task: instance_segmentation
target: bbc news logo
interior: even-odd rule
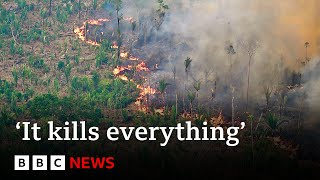
[[[14,170],[54,170],[52,171],[61,170],[66,170],[66,166],[67,164],[65,155],[49,155],[51,156],[43,155],[31,155],[33,156],[25,155],[15,155],[14,158]],[[114,157],[70,157],[66,159],[69,161],[68,166],[70,170],[75,169],[106,169],[110,170],[114,168],[115,164],[114,163]]]

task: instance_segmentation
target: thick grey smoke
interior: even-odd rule
[[[185,82],[184,60],[188,57],[192,57],[191,77],[187,84],[192,87],[193,79],[204,81],[204,72],[209,69],[213,71],[210,76],[211,83],[204,93],[205,99],[213,87],[214,81],[218,81],[218,89],[222,92],[226,92],[225,87],[229,87],[231,82],[236,88],[236,99],[243,99],[246,90],[247,76],[248,55],[239,42],[258,42],[259,46],[252,60],[250,94],[253,103],[264,103],[263,87],[267,85],[287,85],[291,78],[290,71],[303,72],[304,68],[301,64],[308,58],[312,58],[319,54],[320,40],[320,24],[316,19],[320,14],[315,7],[319,7],[320,2],[316,0],[307,1],[303,0],[272,0],[266,1],[242,0],[167,0],[170,9],[166,13],[165,19],[157,33],[157,41],[160,41],[170,34],[170,44],[160,44],[167,47],[160,48],[165,60],[171,62],[161,65],[167,72],[160,76],[172,77],[171,69],[176,65],[178,78],[182,90]],[[137,19],[143,14],[151,15],[152,10],[157,9],[157,2],[138,0],[125,3],[125,12]],[[319,98],[315,98],[319,92],[319,86],[313,84],[319,84],[319,78],[312,78],[305,88],[310,94],[308,100],[309,106],[316,107]],[[232,45],[237,53],[229,58],[225,48]],[[304,42],[309,42],[310,46],[306,50]],[[319,77],[319,73],[315,73],[314,77]],[[223,99],[225,93],[221,93]],[[229,74],[232,69],[232,75]]]
[[[307,129],[319,130],[320,128],[320,76],[320,58],[317,58],[308,64],[304,70],[304,75],[303,79],[306,81],[304,85],[307,97],[306,101],[308,106],[308,122],[305,123]]]

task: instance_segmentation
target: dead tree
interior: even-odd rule
[[[310,60],[308,57],[308,48],[310,45],[310,43],[309,42],[305,42],[305,57],[306,61],[304,62],[309,62]]]
[[[252,60],[253,60],[258,48],[260,47],[259,42],[259,41],[253,38],[251,38],[247,40],[239,40],[239,44],[242,49],[248,56],[248,64],[247,81],[246,99],[246,111],[248,110],[249,96],[250,80],[250,76],[251,66]]]
[[[270,102],[270,98],[273,91],[273,87],[271,85],[267,84],[263,86],[264,93],[266,100],[266,106],[269,107]]]
[[[119,14],[121,13],[119,13],[122,7],[122,1],[120,0],[115,0],[116,11],[117,19],[117,47],[118,45],[117,50],[117,63],[115,64],[119,65],[120,61],[120,54],[121,54],[120,50],[122,43],[121,37],[120,20],[122,19],[122,15]]]
[[[226,52],[228,56],[229,66],[230,79],[229,79],[231,83],[232,81],[232,69],[233,71],[232,67],[233,63],[232,60],[232,56],[237,53],[235,51],[233,45],[230,44],[227,48],[226,46]]]
[[[205,67],[203,71],[203,72],[204,77],[206,88],[208,84],[208,80],[209,76],[213,73],[213,71],[211,67]]]
[[[172,70],[174,82],[174,85],[176,85],[176,73],[177,73],[176,69],[176,65],[173,65]]]

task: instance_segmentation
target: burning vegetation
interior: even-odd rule
[[[286,61],[285,56],[281,56],[279,63],[263,63],[267,71],[261,71],[258,76],[250,77],[251,73],[256,73],[259,68],[255,63],[257,54],[262,54],[260,50],[263,46],[261,39],[256,36],[244,36],[235,40],[226,39],[225,57],[227,61],[224,65],[219,62],[212,62],[208,60],[208,55],[202,55],[198,49],[200,44],[195,40],[181,40],[182,36],[177,33],[168,32],[164,29],[170,27],[170,20],[165,18],[169,7],[161,0],[157,10],[150,15],[155,18],[147,19],[145,14],[140,14],[137,19],[130,17],[120,17],[110,16],[103,18],[84,21],[82,26],[73,30],[80,40],[94,46],[99,46],[103,40],[107,40],[114,51],[113,55],[118,57],[118,61],[112,72],[114,76],[124,81],[135,83],[140,92],[134,104],[135,109],[143,111],[147,113],[158,112],[163,115],[165,110],[174,107],[175,115],[190,118],[194,120],[208,120],[220,116],[224,116],[224,123],[234,125],[248,119],[245,114],[249,113],[265,119],[277,110],[279,114],[279,122],[286,121],[294,117],[298,117],[299,125],[302,118],[302,112],[297,107],[297,98],[305,96],[303,89],[302,75],[301,70],[311,59],[308,54],[309,42],[305,42],[305,61],[301,60],[297,61],[298,67],[293,68]],[[205,61],[181,56],[183,53],[205,59]],[[170,16],[181,13],[180,9],[175,9],[170,12]],[[265,103],[258,99],[260,95],[265,97]],[[288,112],[286,107],[291,107],[293,111]],[[257,83],[262,79],[266,82],[262,84]],[[221,53],[217,51],[217,57],[221,58]],[[243,58],[249,61],[240,62]],[[193,55],[188,52],[197,51]],[[290,123],[287,127],[296,125]],[[232,28],[229,21],[228,26]]]
[[[189,28],[191,34],[178,28],[176,32],[172,31],[172,22],[178,21],[176,25],[188,24],[180,16],[184,9],[175,8],[169,10],[168,6],[163,1],[159,2],[157,10],[148,14],[154,18],[147,19],[147,15],[140,13],[136,19],[132,17],[124,17],[120,18],[114,17],[107,17],[112,21],[101,19],[93,20],[84,22],[82,27],[75,29],[75,33],[83,41],[92,45],[99,45],[104,38],[111,41],[111,48],[118,51],[118,55],[121,61],[113,70],[113,75],[122,80],[135,83],[140,92],[132,108],[147,113],[157,113],[163,116],[169,112],[177,118],[191,119],[195,122],[200,121],[209,121],[215,126],[233,126],[250,119],[255,122],[250,126],[257,131],[259,129],[278,134],[283,127],[299,132],[302,128],[301,124],[307,107],[301,102],[307,96],[304,86],[309,80],[303,78],[303,70],[313,58],[310,52],[311,43],[306,41],[303,45],[305,53],[304,58],[298,59],[294,66],[290,61],[291,55],[282,54],[276,57],[264,50],[264,42],[265,38],[255,34],[235,36],[241,28],[233,27],[231,22],[237,23],[238,19],[230,15],[228,20],[219,17],[213,21],[218,24],[226,23],[227,29],[225,39],[216,36],[211,33],[203,33],[206,38],[221,41],[225,41],[225,45],[221,45],[223,50],[219,50],[217,43],[207,42],[200,42],[192,33],[194,28]],[[268,56],[279,60],[266,62],[260,60]],[[207,28],[198,23],[194,23],[195,28],[206,30]],[[121,27],[121,35],[115,36],[114,29]],[[190,14],[199,13],[195,9]],[[223,58],[227,61],[214,60]],[[194,9],[201,8],[195,4]],[[95,32],[86,38],[91,31]],[[226,18],[230,11],[226,11]],[[253,137],[255,132],[250,132]],[[298,149],[291,148],[294,152]],[[117,26],[117,22],[123,23]],[[83,29],[87,29],[86,34]],[[203,34],[198,34],[201,38]]]
[[[0,81],[0,127],[11,127],[21,119],[40,122],[54,119],[63,122],[67,120],[83,120],[98,126],[127,125],[168,126],[187,120],[200,127],[205,120],[210,126],[221,127],[238,126],[242,122],[246,122],[246,128],[240,136],[244,145],[239,151],[244,154],[253,166],[259,165],[255,161],[260,157],[267,159],[268,151],[276,148],[290,160],[320,159],[320,154],[302,148],[309,145],[302,136],[307,132],[317,141],[314,132],[319,131],[319,96],[320,68],[319,51],[320,27],[315,17],[320,15],[315,8],[320,3],[315,0],[308,2],[297,0],[246,2],[240,0],[194,1],[159,0],[155,1],[112,1],[96,0],[70,1],[66,2],[46,1],[36,3],[32,1],[18,0],[13,2],[0,2],[0,68],[1,72]],[[0,130],[1,137],[9,137],[6,131]]]

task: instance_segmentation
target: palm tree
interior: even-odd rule
[[[187,57],[187,58],[184,63],[185,67],[186,78],[188,82],[188,75],[189,73],[192,60],[190,57]]]
[[[272,134],[274,134],[280,127],[282,125],[285,123],[290,123],[286,120],[282,120],[279,118],[274,114],[270,113],[267,117],[266,122],[267,127],[270,129]]]
[[[168,85],[170,85],[170,83],[167,83],[165,79],[161,79],[159,82],[159,85],[158,90],[161,94],[164,108],[165,106],[165,98],[164,97],[165,91]]]
[[[236,54],[235,50],[234,49],[233,45],[229,45],[226,49],[226,53],[228,54],[228,58],[230,67],[229,71],[230,73],[230,81],[232,81],[232,63],[233,65],[232,60],[232,55]]]
[[[195,82],[193,86],[197,93],[196,95],[198,98],[198,92],[201,88],[201,81],[199,80]]]
[[[164,0],[158,0],[159,8],[156,10],[158,18],[155,18],[155,25],[158,31],[160,28],[160,27],[164,21],[165,16],[166,12],[169,8],[170,7],[166,4],[165,4]]]
[[[192,60],[190,57],[187,57],[184,62],[186,76],[186,80],[187,82],[188,80],[188,75],[189,73]],[[183,107],[185,111],[185,93],[183,96]],[[186,83],[185,81],[184,87],[185,85],[185,92],[186,90]]]

